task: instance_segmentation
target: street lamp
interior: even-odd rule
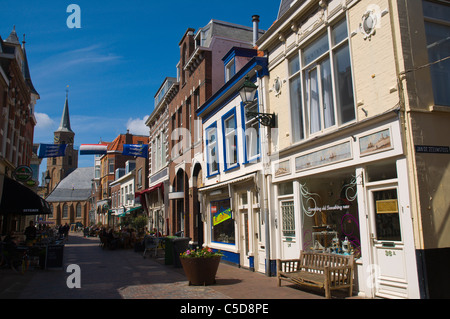
[[[259,87],[249,80],[249,76],[246,76],[245,80],[242,86],[240,87],[239,92],[242,100],[244,104],[249,104],[253,102],[255,97],[256,92]],[[246,112],[247,117],[255,118],[261,125],[271,127],[271,128],[275,127],[275,113],[270,114],[268,113]]]
[[[48,185],[50,183],[51,179],[50,174],[49,176],[49,171],[47,171],[47,176],[46,174],[45,181],[46,185]]]

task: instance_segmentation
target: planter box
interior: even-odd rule
[[[181,263],[190,285],[211,285],[216,283],[215,278],[221,258],[219,255],[218,257],[200,258],[180,258]]]

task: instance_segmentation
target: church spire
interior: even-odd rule
[[[66,98],[62,116],[59,128],[58,128],[57,132],[69,132],[73,133],[72,129],[71,131],[69,112],[68,101],[68,89],[66,89]]]
[[[15,26],[14,24],[13,29],[8,37],[5,41],[6,42],[14,44],[20,45],[19,39],[15,30]]]

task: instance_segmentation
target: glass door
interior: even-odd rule
[[[395,185],[391,187],[379,187],[369,190],[370,213],[370,240],[373,260],[370,285],[371,285],[373,296],[387,298],[407,298],[407,286],[406,267],[404,247],[404,242],[402,236],[402,220],[401,211],[398,199],[398,189]]]

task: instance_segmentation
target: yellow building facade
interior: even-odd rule
[[[269,61],[269,77],[265,77],[267,113],[276,113],[278,127],[270,133],[270,147],[272,181],[271,198],[272,259],[298,258],[300,250],[354,254],[357,261],[356,290],[360,296],[390,298],[439,298],[448,296],[443,284],[450,280],[444,265],[450,261],[449,177],[450,89],[449,4],[443,1],[401,0],[326,1],[308,0],[304,1],[282,1],[278,19],[258,41],[258,49],[264,51]]]

